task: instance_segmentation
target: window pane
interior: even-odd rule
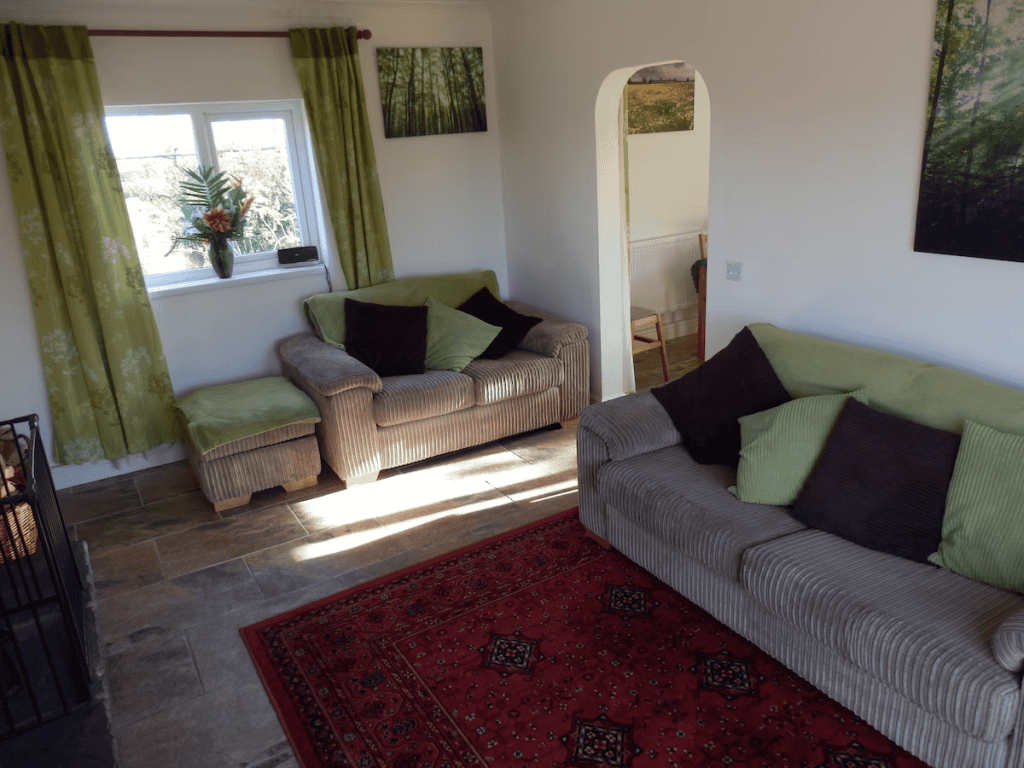
[[[222,120],[211,123],[220,169],[242,179],[242,188],[255,199],[246,217],[245,236],[238,243],[240,253],[250,253],[298,246],[302,244],[296,206],[292,173],[290,166],[285,121],[281,118]]]
[[[180,195],[180,181],[184,177],[183,168],[199,168],[191,117],[186,114],[107,116],[106,125],[117,164],[144,274],[160,274],[207,266],[206,256],[203,248],[186,245],[180,246],[167,256],[175,236],[183,232],[185,223],[177,202]]]

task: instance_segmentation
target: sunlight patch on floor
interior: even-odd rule
[[[399,514],[435,504],[440,504],[487,490],[494,490],[482,481],[461,481],[457,484],[444,475],[425,473],[398,474],[362,485],[356,485],[328,495],[300,503],[301,517],[312,529],[321,530]]]
[[[381,526],[372,529],[339,535],[325,541],[314,542],[297,546],[291,553],[291,559],[296,562],[303,562],[328,557],[378,540],[389,535],[391,531]]]

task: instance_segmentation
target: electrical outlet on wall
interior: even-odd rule
[[[734,261],[726,261],[726,279],[729,280],[740,281],[741,279],[742,266],[743,266],[742,262]]]

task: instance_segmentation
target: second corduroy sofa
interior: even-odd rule
[[[647,391],[592,406],[582,413],[578,437],[580,513],[583,525],[935,768],[1015,768],[1024,764],[1024,596],[1018,591],[999,588],[942,568],[870,549],[827,531],[804,526],[786,506],[745,503],[728,490],[738,482],[736,469],[719,463],[698,464],[680,441],[681,433],[658,397]],[[1009,434],[1004,441],[1019,452],[1024,430],[1024,393],[959,371],[884,352],[780,329],[766,323],[749,327],[785,389],[796,400],[835,393],[866,392],[868,401],[887,413],[961,435],[967,423],[979,423]],[[1023,462],[1003,478],[1015,482],[1024,470]],[[1018,534],[1024,522],[1024,509],[1016,523],[1005,534]],[[890,521],[898,523],[904,510],[890,509]],[[870,477],[862,487],[873,492]]]
[[[456,308],[483,287],[499,296],[496,276],[491,270],[471,273],[404,278],[378,286],[311,297],[304,305],[307,316],[318,332],[289,337],[277,345],[284,374],[312,397],[323,418],[317,429],[324,461],[347,483],[373,482],[380,471],[535,429],[574,420],[589,402],[590,362],[586,328],[514,301],[505,304],[522,314],[541,318],[514,350],[497,359],[476,359],[461,372],[428,369],[425,373],[382,377],[344,350],[321,339],[332,334],[322,324],[337,316],[347,298],[373,303],[408,306],[423,305],[428,298]]]

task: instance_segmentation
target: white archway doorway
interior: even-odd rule
[[[599,90],[595,106],[598,223],[599,315],[601,350],[600,393],[604,401],[634,390],[633,360],[630,345],[629,307],[630,303],[628,234],[626,224],[625,180],[623,162],[622,98],[627,81],[635,72],[646,67],[674,62],[655,62],[615,70],[606,77]],[[701,221],[706,223],[707,173],[710,121],[707,88],[698,70],[695,74],[695,106],[694,127],[702,129],[705,146],[703,150],[703,178],[705,207]]]

